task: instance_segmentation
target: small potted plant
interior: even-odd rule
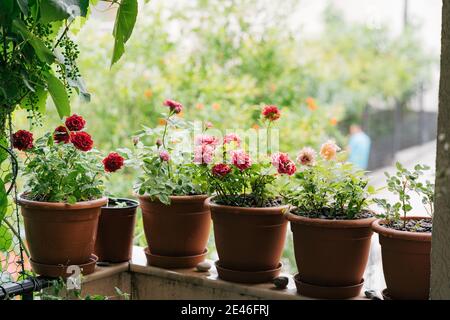
[[[146,127],[134,138],[136,149],[134,154],[125,151],[130,159],[130,164],[135,164],[142,172],[134,188],[138,195],[143,216],[144,230],[148,245],[145,251],[149,264],[164,268],[186,268],[193,267],[204,260],[207,254],[207,242],[209,237],[211,222],[210,210],[204,204],[207,190],[206,181],[199,170],[199,166],[193,162],[190,140],[193,129],[193,124],[182,120],[178,115],[182,111],[183,107],[181,103],[171,100],[165,100],[164,105],[168,108],[168,112],[163,114],[164,118],[164,126],[152,129]],[[151,146],[144,145],[143,139],[149,139]]]
[[[136,200],[124,198],[113,198],[109,197],[106,205],[101,208],[101,213],[99,218],[97,234],[95,245],[95,252],[100,262],[115,263],[130,261],[132,254],[133,240],[136,216],[136,211],[139,204]]]
[[[103,196],[104,184],[102,178],[105,173],[100,157],[99,152],[93,149],[93,141],[90,135],[83,130],[86,122],[82,117],[75,114],[66,119],[65,124],[56,128],[53,134],[49,133],[34,142],[32,133],[21,129],[12,136],[13,146],[25,152],[24,175],[26,179],[24,192],[20,194],[17,201],[20,206],[24,221],[26,237],[30,252],[30,260],[33,270],[39,274],[52,277],[66,276],[66,266],[71,265],[79,265],[82,269],[83,274],[93,273],[97,257],[93,254],[100,208],[107,203],[107,198]]]
[[[286,216],[290,222],[293,235],[295,256],[298,272],[294,279],[299,293],[306,296],[321,298],[350,298],[359,294],[363,284],[363,274],[367,263],[372,235],[371,224],[375,219],[373,213],[367,209],[368,197],[374,189],[367,186],[368,182],[362,170],[355,169],[352,164],[344,162],[339,158],[344,155],[337,152],[341,149],[333,142],[329,141],[322,145],[320,152],[321,159],[316,159],[316,152],[311,148],[305,148],[300,151],[297,160],[301,166],[293,181],[287,185],[283,195],[288,203],[293,206]]]
[[[384,211],[372,226],[373,230],[379,234],[379,240],[382,250],[383,270],[387,288],[382,294],[393,299],[428,299],[430,287],[430,260],[433,206],[434,200],[434,185],[428,180],[423,181],[423,175],[429,167],[419,164],[409,171],[398,162],[396,166],[397,172],[393,175],[386,173],[387,188],[398,200],[394,203],[385,199],[373,199]],[[417,216],[406,216],[412,209],[411,194],[416,194],[423,204],[427,215]]]
[[[224,138],[221,162],[213,164],[208,174],[212,197],[208,199],[207,203],[211,210],[214,229],[215,241],[219,259],[215,264],[220,278],[234,282],[257,283],[270,281],[278,275],[282,266],[280,260],[285,241],[287,224],[283,214],[288,207],[282,204],[282,200],[273,188],[276,178],[281,175],[291,175],[295,173],[296,166],[286,153],[276,153],[272,155],[272,160],[253,162],[249,155],[242,149],[227,150],[226,145],[232,140],[239,144],[240,140],[236,135],[229,135]],[[276,106],[266,106],[263,111],[263,118],[270,124],[279,118],[280,112]]]

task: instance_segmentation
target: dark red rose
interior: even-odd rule
[[[85,126],[86,122],[82,117],[76,114],[74,114],[71,116],[66,118],[65,124],[67,128],[71,131],[78,131],[82,130]]]
[[[164,105],[170,108],[170,110],[177,114],[181,112],[183,108],[183,106],[182,104],[178,102],[173,100],[168,99],[164,101]]]
[[[31,132],[24,130],[20,130],[15,133],[14,133],[12,137],[12,141],[13,147],[17,149],[22,151],[27,150],[33,148],[33,135]]]
[[[93,141],[91,137],[88,133],[81,131],[79,132],[71,132],[70,136],[70,140],[76,148],[82,151],[88,151],[92,149],[93,145]]]
[[[231,172],[231,167],[228,165],[226,164],[221,163],[214,165],[212,168],[212,174],[218,177],[223,177],[225,176]]]
[[[68,131],[66,127],[61,125],[56,128],[53,135],[54,140],[56,143],[60,143],[62,142],[65,144],[69,142],[70,142],[70,136]]]
[[[106,172],[114,172],[122,168],[124,164],[124,158],[117,153],[115,152],[111,152],[108,156],[104,158],[102,162],[104,166]]]
[[[262,113],[263,117],[267,120],[272,121],[278,120],[280,118],[281,114],[277,106],[273,105],[268,105],[267,107],[266,105],[262,111]]]

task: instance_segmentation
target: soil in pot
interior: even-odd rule
[[[97,228],[101,207],[107,203],[107,198],[103,198],[95,200],[80,202],[73,204],[61,203],[43,202],[27,200],[23,195],[20,195],[17,201],[20,206],[24,219],[25,233],[31,256],[31,260],[36,263],[44,265],[81,265],[89,262],[94,251]]]
[[[109,198],[107,206],[102,207],[98,225],[97,236],[95,246],[95,253],[98,257],[99,261],[117,263],[131,260],[133,239],[137,208],[139,204],[136,200],[121,198],[114,199]]]
[[[311,218],[289,212],[285,217],[290,221],[293,234],[295,257],[298,270],[295,280],[303,285],[298,286],[298,293],[312,297],[336,299],[345,298],[350,298],[359,294],[363,281],[363,275],[366,267],[369,254],[372,234],[371,224],[375,219],[369,211],[361,213],[356,219],[347,219],[343,217],[327,217]]]
[[[269,281],[278,275],[280,267],[280,259],[284,246],[287,227],[287,222],[284,218],[283,214],[287,210],[288,206],[280,206],[278,202],[274,202],[272,207],[242,207],[222,205],[214,202],[214,198],[210,198],[206,201],[211,210],[214,229],[216,247],[220,262],[220,266],[223,270],[241,272],[258,272],[262,274],[266,271],[271,274],[270,278],[262,278],[260,282]],[[228,281],[242,282],[242,278],[237,276],[235,280],[231,277],[226,277]],[[234,275],[231,271],[227,275]]]
[[[425,300],[429,298],[430,282],[430,263],[431,241],[431,229],[432,223],[430,218],[424,217],[406,217],[406,229],[402,221],[388,224],[385,220],[376,220],[372,226],[373,230],[379,234],[379,241],[381,246],[382,254],[383,271],[387,287],[387,293],[391,299]]]
[[[211,221],[211,215],[209,209],[205,204],[206,195],[196,195],[194,196],[171,196],[171,205],[166,205],[158,201],[153,201],[149,196],[140,196],[139,200],[142,210],[145,234],[149,248],[148,249],[150,255],[158,256],[158,261],[167,256],[169,261],[171,257],[182,257],[204,255],[210,231]],[[198,259],[189,259],[185,261],[193,261],[191,265],[182,267],[194,267],[198,263]],[[163,267],[160,263],[158,266]]]

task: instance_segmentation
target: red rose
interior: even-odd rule
[[[86,122],[82,117],[76,114],[73,114],[73,115],[67,118],[66,119],[65,124],[67,128],[71,131],[78,131],[82,130],[85,126]]]
[[[170,108],[170,110],[177,114],[181,112],[183,108],[183,106],[182,104],[178,102],[173,100],[168,99],[164,101],[164,105]]]
[[[81,131],[79,132],[71,132],[70,136],[70,140],[76,148],[82,151],[88,151],[92,149],[93,145],[93,141],[91,137],[88,133]]]
[[[231,169],[229,165],[222,163],[221,163],[214,165],[212,168],[212,174],[218,177],[223,177],[225,176],[231,172]]]
[[[69,142],[70,142],[70,136],[68,131],[66,127],[61,125],[56,128],[53,135],[54,140],[56,143],[60,143],[62,142],[65,144]]]
[[[33,148],[33,135],[31,132],[24,130],[20,130],[15,133],[14,133],[12,137],[12,141],[13,147],[17,149],[22,151],[27,150]]]
[[[108,156],[104,158],[102,162],[104,166],[106,172],[114,172],[122,168],[124,164],[124,158],[117,153],[115,152],[111,152]]]
[[[265,106],[262,112],[263,117],[267,120],[272,121],[278,120],[280,118],[281,114],[277,106],[273,105],[267,105],[269,106]]]

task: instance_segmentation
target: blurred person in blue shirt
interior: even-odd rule
[[[348,149],[349,157],[348,161],[352,163],[361,169],[367,170],[370,151],[371,144],[371,140],[369,136],[364,132],[360,126],[356,124],[352,124],[350,127],[350,135]]]

